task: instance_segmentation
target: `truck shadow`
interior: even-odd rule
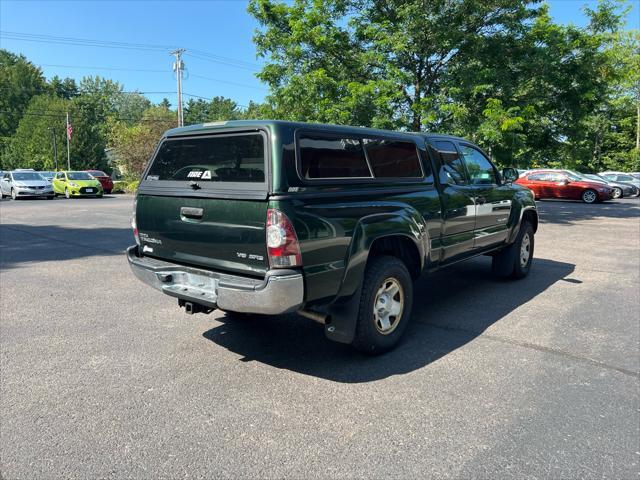
[[[490,259],[483,257],[459,264],[419,280],[415,286],[412,322],[405,334],[403,342],[393,351],[378,357],[363,356],[346,345],[337,344],[325,339],[322,326],[297,315],[288,315],[275,318],[254,318],[243,320],[221,317],[222,324],[203,333],[205,338],[243,357],[241,361],[257,361],[276,367],[337,382],[348,383],[368,382],[407,373],[424,367],[480,336],[487,328],[558,282],[581,283],[578,279],[567,278],[574,270],[575,265],[546,259],[536,259],[530,275],[521,281],[507,281],[494,278],[490,272]]]
[[[2,224],[0,228],[0,269],[5,270],[28,265],[33,262],[59,261],[98,256],[123,255],[124,250],[135,242],[130,228],[82,228],[53,225]]]

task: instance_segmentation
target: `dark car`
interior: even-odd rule
[[[586,203],[594,203],[608,200],[612,198],[613,189],[603,183],[587,180],[566,171],[548,170],[533,170],[528,172],[525,176],[519,178],[515,183],[528,188],[534,193],[536,199],[558,199],[581,200]]]
[[[105,172],[97,170],[84,170],[89,174],[99,181],[102,186],[104,193],[109,194],[111,193],[114,185],[112,180],[110,176],[105,173]]]
[[[465,139],[444,135],[403,133],[360,128],[272,121],[234,121],[168,130],[142,177],[137,193],[132,224],[137,244],[127,250],[130,266],[140,280],[173,297],[190,313],[222,310],[232,315],[255,314],[278,315],[293,311],[323,323],[327,337],[372,354],[384,351],[397,344],[410,318],[413,299],[413,281],[423,274],[484,253],[493,257],[493,272],[504,277],[523,278],[531,268],[538,217],[532,191],[512,183],[518,175],[514,168],[500,173],[481,149]]]

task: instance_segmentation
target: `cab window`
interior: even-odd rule
[[[441,140],[437,140],[432,143],[437,151],[440,162],[439,180],[442,184],[461,185],[467,185],[467,180],[464,165],[453,142]]]
[[[474,185],[497,185],[498,183],[495,169],[491,163],[479,150],[468,145],[462,144],[460,148],[465,161],[471,184]]]

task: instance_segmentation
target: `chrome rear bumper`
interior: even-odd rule
[[[304,281],[301,273],[294,270],[269,270],[264,279],[258,279],[227,274],[175,264],[154,258],[139,255],[138,246],[132,246],[127,249],[127,256],[131,269],[138,279],[168,295],[187,301],[213,308],[218,308],[229,311],[274,315],[296,311],[304,303]]]

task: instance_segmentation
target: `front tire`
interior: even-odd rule
[[[15,189],[12,188],[11,191],[11,196],[12,200],[16,200],[18,199],[17,194],[15,190]]]
[[[623,197],[623,192],[621,188],[615,187],[612,192],[612,198],[614,199],[618,199]]]
[[[598,199],[598,195],[595,191],[591,189],[587,189],[582,193],[581,198],[584,203],[591,204],[596,203]]]
[[[408,324],[410,318],[413,298],[413,284],[412,279],[404,263],[395,257],[387,256],[378,256],[370,260],[365,271],[362,291],[356,325],[356,331],[352,345],[359,351],[369,354],[381,354],[393,348],[399,341]]]
[[[64,194],[66,199],[70,199],[71,197],[71,195],[68,189],[69,188],[65,188]]]

